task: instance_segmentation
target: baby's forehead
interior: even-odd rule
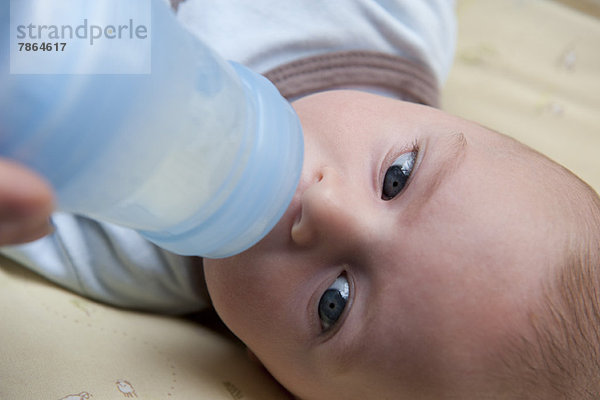
[[[304,97],[293,102],[293,106],[299,113],[301,117],[305,117],[316,116],[315,120],[310,122],[326,124],[334,123],[339,124],[345,121],[363,122],[372,119],[384,119],[398,117],[406,107],[426,107],[417,104],[405,102],[400,100],[364,92],[351,90],[333,90],[319,93]],[[403,118],[410,118],[411,114],[406,114]]]

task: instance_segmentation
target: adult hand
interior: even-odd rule
[[[51,232],[52,230],[49,220],[50,215],[53,209],[53,195],[49,184],[42,178],[22,165],[6,159],[0,159],[0,246],[24,243],[37,239]]]

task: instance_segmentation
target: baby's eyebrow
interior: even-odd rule
[[[426,147],[426,153],[423,158],[422,162],[427,170],[423,177],[419,177],[420,181],[424,182],[425,188],[420,190],[420,195],[414,197],[411,203],[408,207],[408,214],[411,219],[418,219],[419,211],[424,209],[429,200],[432,199],[437,189],[460,165],[464,159],[467,151],[468,144],[464,133],[460,132],[443,136],[436,140]]]

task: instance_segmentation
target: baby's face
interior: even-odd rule
[[[477,394],[499,389],[487,376],[502,363],[499,358],[510,332],[528,336],[527,310],[539,300],[543,279],[550,274],[563,253],[562,243],[551,232],[561,219],[548,220],[554,209],[553,191],[559,192],[557,179],[539,159],[509,139],[484,128],[433,109],[358,92],[340,91],[322,93],[301,99],[294,104],[304,128],[306,153],[301,183],[287,213],[270,234],[248,251],[224,260],[204,260],[207,283],[216,308],[224,321],[250,348],[278,380],[294,394],[304,399],[382,399],[477,398]]]

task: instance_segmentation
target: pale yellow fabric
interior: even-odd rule
[[[287,395],[257,366],[249,361],[241,347],[201,326],[185,320],[118,310],[89,301],[60,289],[2,258],[0,266],[0,400],[119,399],[135,398],[147,400],[238,399],[288,399]],[[443,107],[447,110],[512,135],[566,165],[600,190],[600,50],[600,21],[549,0],[461,0],[459,4],[459,38],[456,63],[443,96]]]
[[[226,400],[239,399],[276,400],[289,398],[264,371],[251,361],[242,347],[198,324],[181,319],[119,310],[90,301],[59,288],[6,259],[0,259],[0,391],[0,400],[44,400],[117,399],[136,398],[146,400],[181,400],[204,399]]]
[[[456,60],[443,94],[442,104],[446,111],[473,120],[514,137],[547,155],[570,169],[600,192],[600,20],[557,2],[546,0],[497,1],[491,0],[463,0],[458,2],[459,32]],[[600,11],[600,2],[587,1],[587,7]]]

